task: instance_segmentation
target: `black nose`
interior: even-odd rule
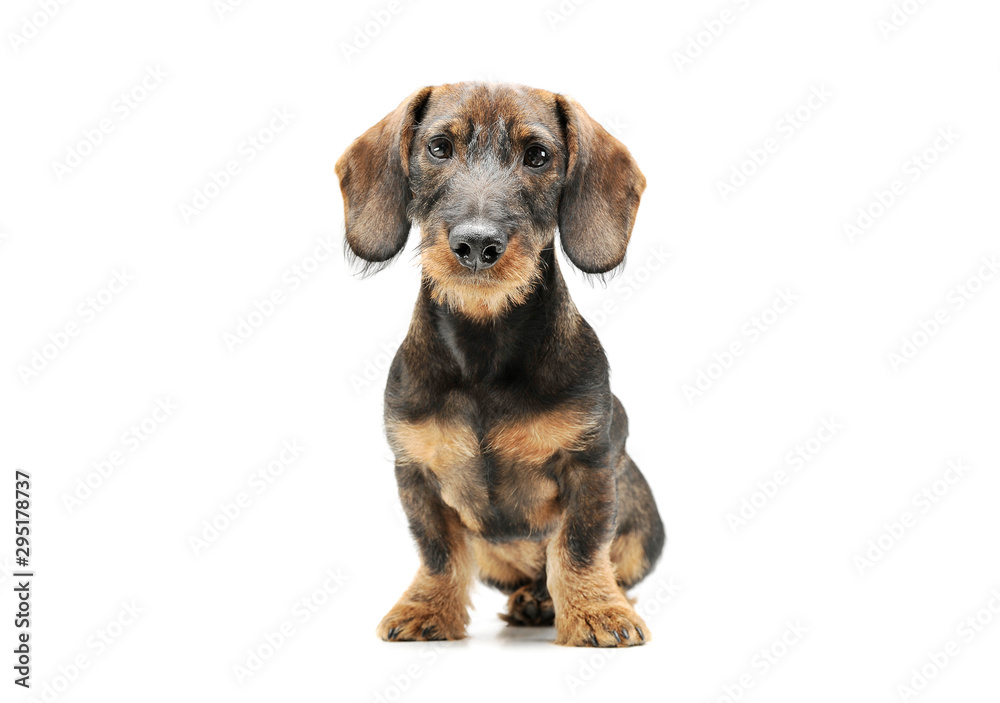
[[[477,271],[489,268],[497,262],[504,252],[507,242],[506,236],[500,232],[498,228],[483,224],[461,224],[452,228],[449,237],[449,245],[461,264],[470,269]]]

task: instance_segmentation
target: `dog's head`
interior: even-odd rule
[[[541,275],[543,250],[552,247],[557,227],[564,252],[576,267],[589,274],[607,273],[623,262],[645,180],[627,149],[587,114],[579,104],[560,95],[521,86],[463,83],[421,89],[351,144],[336,165],[345,204],[346,240],[350,251],[370,268],[387,264],[404,248],[412,223],[420,226],[422,270],[437,300],[478,318],[494,315],[523,300]]]

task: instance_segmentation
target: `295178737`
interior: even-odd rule
[[[15,470],[15,562],[17,569],[14,573],[14,591],[17,597],[17,603],[14,622],[16,631],[16,644],[13,652],[15,657],[14,668],[16,675],[14,683],[25,688],[30,688],[31,662],[30,628],[31,624],[31,579],[33,574],[30,570],[30,535],[31,531],[30,516],[30,474],[20,470]]]

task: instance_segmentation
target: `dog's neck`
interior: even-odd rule
[[[432,282],[424,280],[414,322],[428,326],[441,347],[448,352],[465,376],[502,376],[505,372],[520,373],[543,353],[550,353],[562,342],[570,338],[581,319],[571,299],[556,260],[554,250],[550,247],[541,253],[539,276],[522,301],[504,307],[502,311],[486,318],[467,315],[439,299],[434,293]]]

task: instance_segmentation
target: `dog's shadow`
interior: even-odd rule
[[[503,645],[544,644],[550,644],[555,640],[556,634],[554,626],[531,627],[505,626],[499,632],[497,638]]]

